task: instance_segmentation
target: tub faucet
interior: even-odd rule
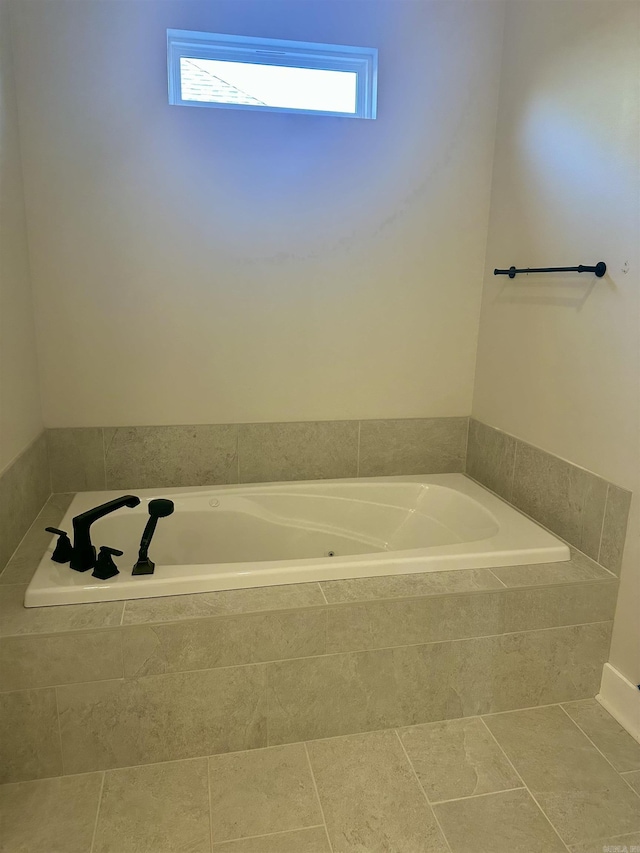
[[[140,504],[140,499],[132,495],[125,495],[93,508],[75,517],[72,522],[74,534],[73,545],[70,567],[76,571],[83,572],[93,568],[96,563],[96,550],[91,541],[90,532],[91,525],[97,520],[114,511],[126,506],[132,508]]]

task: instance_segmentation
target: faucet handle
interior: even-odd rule
[[[107,580],[116,575],[120,572],[113,560],[112,556],[123,556],[123,551],[105,546],[101,546],[92,575],[97,578],[103,580]]]
[[[73,549],[69,538],[67,532],[54,527],[45,527],[46,532],[54,533],[59,537],[51,559],[56,562],[63,564],[68,562],[71,560]]]

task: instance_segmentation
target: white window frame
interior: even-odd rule
[[[167,29],[169,104],[224,109],[235,109],[371,119],[375,119],[377,112],[377,75],[378,53],[377,48],[368,48],[231,35],[192,31]],[[356,98],[356,111],[352,113],[286,108],[247,104],[224,103],[208,101],[182,100],[181,93],[180,59],[184,57],[194,59],[208,59],[348,72],[357,73]]]

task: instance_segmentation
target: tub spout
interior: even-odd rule
[[[140,504],[140,499],[133,495],[126,495],[105,503],[76,516],[72,521],[74,534],[73,551],[70,563],[70,567],[75,570],[81,572],[94,568],[96,561],[96,550],[91,541],[90,529],[93,522],[123,507],[134,507]]]

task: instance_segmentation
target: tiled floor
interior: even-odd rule
[[[592,699],[577,702],[234,753],[0,786],[0,853],[557,853],[601,853],[605,850],[640,852],[640,746]]]

